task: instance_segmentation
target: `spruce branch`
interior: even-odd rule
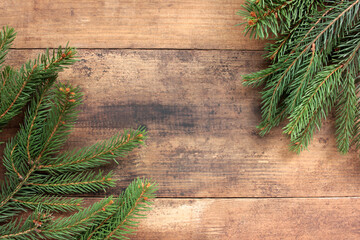
[[[292,51],[283,59],[279,59],[278,63],[273,64],[272,68],[276,71],[272,78],[268,80],[265,90],[263,92],[263,119],[264,123],[270,123],[275,115],[277,107],[281,98],[291,82],[295,74],[296,79],[303,79],[307,71],[302,71],[308,68],[312,63],[311,59],[313,58],[312,52],[317,51],[323,54],[320,59],[326,59],[328,51],[332,49],[333,45],[327,43],[334,41],[338,41],[340,35],[344,33],[341,33],[352,25],[352,20],[355,16],[360,4],[355,5],[356,2],[351,4],[349,3],[330,11],[326,16],[322,16],[325,22],[319,21],[319,25],[324,27],[315,28],[308,25],[303,26],[311,29],[305,31],[305,36],[299,43],[295,44]],[[318,69],[311,70],[314,72],[326,64],[320,60],[317,65]],[[350,22],[344,23],[345,18]],[[314,51],[309,51],[312,47]]]
[[[96,192],[100,190],[104,190],[109,187],[115,187],[115,181],[111,172],[105,175],[100,171],[96,174],[97,173],[89,171],[87,172],[82,172],[68,173],[52,176],[47,175],[43,177],[38,175],[33,175],[35,176],[29,178],[26,185],[23,189],[28,192],[32,192],[58,194],[68,194],[83,193]]]
[[[128,234],[133,234],[138,223],[138,219],[145,218],[144,212],[145,212],[151,209],[149,205],[153,204],[147,200],[155,198],[154,192],[156,191],[156,184],[155,184],[148,180],[138,178],[132,182],[124,192],[115,201],[115,205],[116,207],[109,216],[94,227],[89,229],[80,239],[82,240],[99,239],[129,239]]]
[[[244,32],[246,36],[249,32],[250,38],[258,38],[262,39],[267,38],[272,34],[276,36],[283,34],[301,19],[315,12],[319,7],[323,6],[323,0],[305,0],[301,1],[291,0],[261,0],[255,1],[251,0],[247,0],[243,6],[244,10],[237,11],[237,14],[244,17],[247,22]]]
[[[358,101],[355,90],[356,88],[353,78],[345,77],[343,80],[343,85],[341,86],[342,90],[338,97],[338,102],[336,106],[336,131],[338,148],[341,153],[347,153],[350,147],[351,141],[354,135],[354,125],[356,116],[357,108],[357,101]]]
[[[357,110],[360,109],[360,97],[358,97],[360,93],[360,86],[358,85],[357,84],[356,89],[357,102],[356,106],[357,112],[356,110],[355,118],[354,123],[355,121],[354,128],[353,138],[350,144],[351,145],[355,145],[355,148],[358,149],[360,148],[360,111]]]
[[[42,132],[40,133],[41,141],[40,143],[42,147],[37,149],[35,147],[34,155],[31,160],[34,164],[39,164],[44,160],[42,159],[47,157],[58,152],[66,141],[71,129],[73,128],[73,125],[77,118],[77,113],[76,108],[81,102],[82,94],[80,93],[78,88],[73,88],[72,86],[64,84],[58,84],[56,88],[54,99],[54,103],[53,103],[45,122],[43,122]],[[33,126],[31,124],[30,128]]]
[[[0,227],[0,239],[57,239],[61,240],[74,239],[74,238],[82,235],[88,228],[93,226],[95,222],[104,220],[110,213],[111,209],[115,209],[114,202],[112,197],[109,197],[93,204],[93,205],[74,214],[69,217],[55,219],[49,212],[42,210],[42,206],[40,205],[33,214],[32,214],[21,224],[22,220],[14,221],[10,221],[9,223],[5,224]]]
[[[60,47],[55,51],[54,49],[51,57],[49,49],[45,54],[42,54],[32,61],[29,61],[21,67],[19,71],[16,71],[9,67],[5,67],[1,75],[2,85],[0,92],[0,128],[4,127],[13,117],[20,113],[22,108],[31,100],[31,95],[36,92],[37,88],[42,85],[44,81],[52,79],[54,83],[58,73],[68,66],[75,62],[76,52],[73,48],[66,46],[65,50]],[[10,28],[9,32],[13,32],[14,30]],[[9,47],[11,43],[4,46]],[[0,56],[2,54],[0,50]],[[3,32],[2,35],[6,33]]]
[[[4,181],[0,182],[0,190],[1,188],[0,197],[2,207],[0,207],[0,223],[1,223],[5,222],[14,217],[18,216],[22,211],[26,211],[26,207],[8,201],[7,197],[12,193],[12,189],[7,186],[9,186],[14,185],[18,183],[18,180],[11,177],[5,177]]]
[[[92,206],[78,212],[69,217],[54,220],[40,230],[40,234],[44,237],[48,239],[54,239],[65,240],[70,238],[74,239],[81,236],[88,229],[95,225],[98,221],[102,221],[106,219],[115,208],[113,198],[109,197],[102,200],[93,204]]]
[[[11,221],[1,226],[0,227],[0,239],[12,239],[25,240],[32,239],[30,240],[40,239],[41,237],[39,234],[40,230],[39,230],[41,226],[45,223],[45,224],[51,220],[51,215],[43,213],[37,210],[32,214],[22,223],[22,219],[16,220]]]
[[[326,118],[333,107],[336,106],[336,121],[337,129],[336,133],[339,150],[347,153],[352,142],[357,141],[359,134],[357,125],[358,100],[356,96],[356,80],[359,75],[359,56],[360,42],[359,11],[360,5],[359,0],[351,1],[317,1],[312,3],[308,2],[309,11],[304,15],[298,14],[291,6],[300,5],[306,2],[297,0],[289,1],[247,1],[244,13],[249,21],[249,16],[254,15],[251,11],[265,12],[271,9],[282,11],[283,16],[294,15],[294,21],[277,21],[272,18],[273,23],[281,26],[276,29],[267,25],[256,25],[254,21],[245,29],[252,31],[262,38],[267,36],[267,31],[272,31],[277,37],[277,42],[268,44],[266,49],[269,53],[265,56],[271,60],[271,64],[267,69],[244,76],[244,85],[255,86],[265,86],[262,92],[262,120],[258,127],[260,131],[260,135],[264,135],[286,118],[290,119],[283,131],[290,136],[292,144],[290,149],[299,152],[307,147],[316,129],[320,129],[322,120]],[[262,18],[266,21],[270,19]]]
[[[298,153],[308,146],[316,128],[321,128],[321,120],[327,116],[330,108],[334,105],[338,89],[337,80],[341,75],[341,66],[334,66],[332,65],[327,67],[317,75],[315,76],[314,83],[304,96],[304,100],[293,111],[289,118],[289,123],[285,128],[284,132],[290,134],[292,143],[291,149]]]
[[[136,130],[126,130],[106,140],[81,149],[62,152],[62,148],[74,126],[78,113],[77,108],[82,101],[82,94],[79,89],[69,84],[55,83],[59,72],[75,61],[75,50],[69,46],[64,49],[60,47],[50,56],[49,50],[33,61],[29,61],[18,70],[5,66],[2,70],[0,77],[1,81],[0,92],[0,127],[2,127],[26,106],[24,122],[15,136],[9,140],[5,147],[3,161],[6,172],[4,181],[0,183],[0,239],[72,239],[81,237],[91,229],[101,229],[108,223],[117,225],[112,230],[108,225],[106,230],[114,231],[111,235],[127,233],[124,229],[130,226],[136,226],[135,218],[144,216],[141,212],[147,210],[150,203],[147,199],[154,198],[155,185],[146,180],[136,180],[118,200],[111,196],[84,209],[81,207],[82,199],[65,197],[66,194],[76,194],[96,192],[116,185],[111,172],[106,174],[101,171],[91,171],[94,167],[99,167],[118,157],[124,157],[132,150],[143,145],[147,134],[143,127]],[[13,29],[5,28],[0,35],[0,66],[15,35]],[[67,218],[54,219],[51,213],[75,211],[79,211]],[[20,213],[30,209],[34,211],[26,220],[15,219]],[[126,212],[125,219],[114,217],[120,212]],[[135,189],[134,184],[139,187]]]
[[[111,173],[103,175],[101,171],[97,174],[93,172],[81,171],[106,164],[111,159],[118,157],[124,157],[131,150],[143,144],[146,134],[145,129],[130,130],[87,148],[81,149],[73,156],[67,152],[57,159],[53,157],[59,150],[65,141],[72,127],[77,115],[76,107],[81,103],[81,94],[78,89],[66,84],[56,84],[50,90],[46,84],[41,90],[41,94],[36,95],[25,117],[25,124],[21,126],[17,135],[9,141],[5,149],[4,164],[8,171],[8,180],[12,183],[2,187],[5,195],[0,198],[0,210],[16,203],[21,212],[21,207],[28,206],[28,201],[10,201],[18,196],[24,196],[38,194],[70,194],[94,192],[114,186],[115,182]],[[47,209],[51,209],[50,204],[43,204]]]
[[[156,184],[148,180],[136,178],[118,198],[110,197],[104,199],[68,217],[54,219],[48,211],[43,211],[43,204],[32,214],[25,220],[23,224],[20,224],[21,220],[17,221],[12,221],[0,227],[0,232],[4,234],[0,236],[0,239],[57,239],[61,240],[74,239],[129,239],[129,235],[134,234],[136,228],[140,219],[145,218],[145,212],[149,210],[152,203],[149,201],[155,197],[154,193],[156,190]]]
[[[144,128],[140,127],[139,129],[135,130],[126,130],[122,133],[117,134],[107,140],[99,142],[89,147],[83,148],[77,151],[70,151],[59,154],[57,158],[51,164],[44,162],[44,165],[39,166],[43,171],[58,172],[63,172],[87,170],[87,169],[96,167],[101,166],[116,158],[117,157],[125,157],[129,152],[138,147],[144,144],[144,140],[146,139],[146,132]]]
[[[19,146],[19,151],[26,150],[16,155],[20,159],[19,162],[24,167],[24,173],[20,174],[20,178],[17,173],[15,179],[16,183],[8,186],[4,186],[4,188],[8,193],[4,198],[0,198],[0,209],[6,205],[9,201],[12,198],[22,190],[24,185],[31,179],[33,174],[37,176],[36,171],[38,170],[38,166],[41,161],[42,157],[46,157],[49,152],[53,153],[48,149],[52,150],[61,144],[50,142],[58,139],[60,137],[66,137],[68,128],[59,121],[66,120],[75,121],[74,109],[79,103],[75,101],[81,99],[81,94],[75,96],[67,85],[59,85],[66,88],[58,87],[56,91],[52,91],[54,98],[53,106],[48,113],[46,118],[40,118],[44,120],[40,122],[32,119],[38,119],[41,115],[35,115],[34,112],[27,114],[25,122],[29,123],[34,121],[42,125],[44,130],[40,131],[32,132],[35,136],[40,135],[41,143],[33,142],[41,145],[34,146],[36,154],[31,160],[27,159],[29,155],[27,151],[26,147],[20,148]],[[31,132],[32,124],[26,124],[21,127],[15,139],[21,139],[17,144],[26,146],[25,145],[29,138],[27,131]],[[11,149],[9,158],[5,154],[10,152],[5,150],[4,165],[10,170],[10,165],[13,166],[14,158],[13,149],[12,145],[16,145],[14,141],[10,141],[10,147],[6,147],[7,149]],[[39,104],[35,104],[35,114],[38,110],[41,103]],[[27,165],[24,163],[24,159],[29,160]],[[39,103],[42,99],[41,97],[37,99]],[[45,106],[48,106],[47,102],[44,102]],[[59,140],[60,143],[63,143],[63,140]],[[16,182],[16,177],[19,177]]]
[[[13,28],[10,28],[6,26],[7,27],[3,27],[2,31],[0,33],[0,69],[3,64],[5,60],[6,54],[7,56],[8,51],[12,45],[12,43],[14,40],[16,36],[16,33]],[[2,82],[0,91],[0,93],[6,82],[6,78],[2,78]]]
[[[83,200],[84,199],[78,198],[70,198],[58,196],[48,195],[36,194],[30,195],[30,194],[26,196],[20,196],[11,199],[12,202],[19,203],[20,207],[24,207],[30,209],[35,210],[39,207],[37,206],[42,206],[42,209],[51,212],[69,212],[81,209],[81,204]]]

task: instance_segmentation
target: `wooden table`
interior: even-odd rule
[[[159,183],[158,197],[154,202],[154,209],[141,224],[136,239],[360,239],[360,159],[354,150],[344,156],[337,152],[334,137],[334,122],[332,118],[326,121],[321,131],[316,134],[308,151],[297,155],[288,151],[288,140],[279,127],[264,138],[259,137],[255,128],[260,119],[260,97],[257,90],[243,87],[241,75],[265,68],[266,64],[262,59],[263,42],[250,40],[242,35],[242,28],[234,26],[243,20],[235,14],[244,0],[153,0],[149,1],[131,0],[28,0],[13,0],[0,2],[0,23],[17,28],[18,36],[6,63],[17,66],[48,47],[55,47],[68,41],[79,50],[80,61],[62,74],[59,78],[81,86],[85,94],[79,121],[67,147],[81,147],[108,137],[124,128],[146,126],[150,132],[147,146],[133,152],[129,157],[109,166],[119,180],[116,187],[109,190],[105,195],[118,194],[137,176],[151,177]],[[14,122],[2,135],[2,140],[17,131]],[[104,193],[85,196],[87,203],[97,201]]]

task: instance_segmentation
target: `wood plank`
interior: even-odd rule
[[[360,198],[334,198],[332,199],[156,199],[153,206],[153,210],[148,213],[148,218],[141,221],[137,234],[130,239],[138,239],[157,240],[166,239],[179,240],[196,239],[201,240],[210,239],[225,240],[285,239],[324,239],[331,240],[346,239],[360,239],[360,224],[359,220],[360,208]]]
[[[149,131],[148,146],[134,152],[119,165],[113,164],[109,166],[120,180],[115,188],[108,193],[117,193],[137,176],[151,177],[159,183],[159,196],[166,197],[290,197],[359,196],[360,172],[360,159],[355,151],[343,156],[338,153],[335,145],[333,119],[327,120],[321,132],[315,135],[310,151],[297,155],[288,151],[288,140],[279,127],[263,139],[256,134],[255,127],[260,118],[260,97],[256,90],[243,87],[241,81],[241,75],[260,68],[265,64],[261,59],[261,52],[227,51],[130,50],[80,50],[81,61],[60,75],[61,79],[70,81],[81,86],[85,93],[84,105],[76,128],[70,139],[68,147],[87,145],[108,137],[124,128],[146,125]],[[14,50],[9,57],[9,63],[18,64],[30,56],[34,56],[39,50]],[[0,140],[8,137],[13,129],[9,129],[2,136]]]
[[[244,37],[242,32],[243,27],[234,26],[242,21],[242,17],[235,14],[241,7],[245,0],[154,0],[150,1],[132,0],[60,0],[56,1],[42,0],[30,1],[15,0],[11,1],[0,1],[0,26],[9,25],[15,28],[19,32],[14,48],[39,48],[56,47],[69,41],[78,48],[169,48],[192,49],[262,49],[263,45],[260,41],[249,41],[248,37]]]

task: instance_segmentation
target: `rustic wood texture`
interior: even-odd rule
[[[154,203],[154,209],[149,213],[148,218],[142,221],[136,236],[130,238],[134,240],[140,239],[155,240],[161,239],[182,240],[194,239],[199,240],[206,240],[210,239],[223,240],[284,239],[317,239],[337,240],[341,239],[356,240],[360,238],[360,223],[359,219],[360,209],[360,198],[314,199],[298,199],[293,199],[157,199]]]
[[[309,150],[297,155],[288,151],[288,138],[281,133],[281,128],[277,128],[264,138],[259,137],[255,128],[260,119],[260,97],[257,89],[242,87],[241,75],[258,70],[266,66],[261,56],[262,42],[248,40],[235,25],[242,19],[234,14],[245,0],[185,0],[155,1],[80,0],[76,1],[62,0],[56,1],[40,0],[20,1],[0,1],[0,24],[14,26],[18,33],[14,48],[8,56],[7,63],[16,66],[41,52],[47,47],[55,47],[68,41],[79,49],[80,61],[60,75],[60,79],[81,86],[85,94],[84,102],[78,123],[67,144],[67,148],[86,146],[108,137],[124,128],[146,126],[149,131],[147,146],[135,151],[128,157],[108,166],[107,170],[113,170],[119,180],[117,186],[106,193],[85,196],[87,205],[105,195],[118,194],[137,176],[151,177],[159,183],[158,199],[154,200],[154,210],[149,213],[149,218],[141,222],[138,234],[131,239],[354,239],[360,239],[359,212],[360,160],[355,150],[344,156],[337,152],[334,137],[334,122],[332,117],[325,121],[321,131],[315,135]],[[16,132],[21,116],[13,120],[0,136],[0,141],[6,140]],[[0,167],[0,176],[5,172]]]
[[[217,49],[261,49],[263,44],[257,40],[249,44],[248,38],[241,34],[243,27],[234,27],[241,22],[241,16],[235,15],[245,0],[155,0],[151,1],[133,0],[60,0],[56,1],[42,0],[13,0],[11,1],[0,1],[0,21],[3,25],[8,24],[15,28],[20,33],[14,47],[19,48],[39,48],[56,47],[69,41],[75,46],[85,48],[164,48]]]
[[[113,164],[111,167],[119,179],[118,188],[112,189],[109,193],[118,193],[136,176],[153,177],[159,184],[159,197],[311,197],[334,196],[358,196],[360,180],[360,161],[355,151],[343,157],[338,153],[335,145],[333,121],[329,120],[315,137],[309,151],[298,155],[288,152],[288,140],[278,128],[264,138],[258,136],[255,128],[260,116],[260,99],[256,89],[245,88],[241,84],[241,75],[265,66],[260,52],[172,50],[165,51],[143,50],[79,50],[81,60],[77,64],[61,74],[60,78],[81,86],[85,93],[84,105],[76,128],[70,139],[69,146],[83,146],[108,137],[121,129],[130,127],[147,126],[149,134],[148,146],[137,151],[119,165]],[[13,50],[10,55],[8,63],[17,65],[29,56],[35,56],[40,50]]]

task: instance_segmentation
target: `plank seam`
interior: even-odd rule
[[[240,199],[247,200],[251,200],[272,199],[321,199],[360,199],[360,196],[330,196],[326,197],[325,196],[321,197],[193,197],[195,198],[189,197],[158,197],[154,199],[164,199],[185,200],[224,200],[228,199],[235,200],[233,199],[242,200]],[[71,197],[78,198],[86,198],[101,199],[105,197],[97,196],[73,196]]]
[[[207,49],[187,48],[84,48],[78,47],[80,48],[74,47],[78,50],[143,50],[152,51],[156,50],[173,51],[192,51],[190,50],[197,51],[230,51],[249,52],[266,52],[263,50],[259,50],[239,49]],[[9,48],[12,50],[46,50],[47,48]],[[56,48],[48,48],[50,49],[58,49]]]

